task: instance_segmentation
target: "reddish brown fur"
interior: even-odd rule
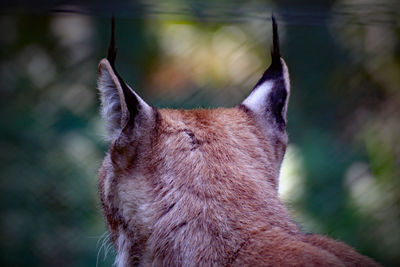
[[[105,119],[111,144],[99,173],[100,196],[111,237],[117,251],[116,265],[123,266],[347,266],[372,266],[377,265],[374,261],[357,253],[349,246],[322,236],[302,234],[295,223],[291,221],[288,211],[280,201],[277,192],[280,167],[287,146],[286,125],[286,114],[290,89],[289,73],[286,64],[280,56],[277,26],[273,17],[273,46],[270,66],[242,104],[232,109],[194,110],[158,110],[149,106],[119,77],[115,70],[116,49],[114,39],[111,39],[108,57],[100,62],[99,88],[102,101],[102,114]]]
[[[286,135],[275,136],[248,110],[239,107],[230,109],[194,110],[155,110],[151,120],[136,121],[136,127],[123,129],[120,137],[112,142],[99,173],[99,183],[101,199],[110,233],[119,255],[117,261],[118,266],[130,265],[200,266],[375,266],[375,261],[360,255],[347,245],[318,235],[304,235],[291,219],[287,210],[279,199],[277,191],[277,179],[286,146]]]

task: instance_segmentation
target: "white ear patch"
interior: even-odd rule
[[[267,69],[250,94],[241,104],[245,106],[254,113],[257,117],[261,118],[271,125],[272,122],[271,128],[275,128],[280,131],[284,131],[286,124],[286,116],[288,103],[290,92],[290,84],[288,72],[286,65],[283,59],[276,55],[273,55],[273,59],[269,68]]]
[[[124,100],[123,101],[122,90],[118,80],[107,60],[102,60],[99,65],[98,89],[100,93],[101,103],[101,114],[106,123],[106,127],[108,138],[111,139],[119,135],[121,129],[121,125],[123,110],[122,104]]]
[[[265,109],[266,100],[269,94],[273,88],[273,81],[267,81],[255,88],[254,89],[250,94],[242,103],[244,105],[254,112],[257,113],[262,113]]]

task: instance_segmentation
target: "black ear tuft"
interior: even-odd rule
[[[274,16],[272,15],[273,33],[273,47],[271,52],[272,60],[273,61],[279,61],[280,57],[279,39],[277,27],[276,21]]]
[[[254,87],[253,90],[266,81],[272,79],[277,78],[282,75],[282,65],[280,53],[279,42],[279,38],[276,21],[274,16],[272,16],[273,38],[273,46],[271,50],[271,63],[267,70],[264,73],[262,77],[257,83]]]
[[[111,21],[111,35],[108,50],[107,59],[114,70],[115,72],[115,62],[117,51],[117,49],[115,43],[115,20],[114,16],[112,16]]]
[[[127,122],[132,122],[138,113],[141,105],[138,105],[138,100],[133,92],[128,86],[118,73],[115,68],[115,64],[117,53],[116,41],[115,30],[115,19],[112,15],[111,22],[111,35],[108,50],[107,58],[114,72],[117,77],[121,87],[122,87],[124,98],[126,102],[127,110],[128,108],[129,117]]]

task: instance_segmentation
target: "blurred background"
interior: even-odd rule
[[[0,188],[0,266],[111,266],[115,256],[107,237],[97,192],[97,171],[107,147],[103,122],[99,116],[99,98],[96,90],[97,64],[105,56],[110,33],[110,14],[115,14],[118,51],[117,69],[127,82],[149,103],[158,107],[186,108],[234,106],[245,98],[270,62],[271,32],[271,12],[277,17],[281,41],[281,52],[289,67],[292,87],[288,116],[290,142],[281,173],[280,195],[305,231],[325,234],[354,246],[359,251],[389,266],[400,266],[400,3],[394,0],[266,1],[173,1],[158,3],[154,1],[123,1],[113,4],[109,1],[6,1],[0,3]]]

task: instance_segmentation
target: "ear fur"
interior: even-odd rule
[[[272,62],[261,78],[254,87],[250,94],[241,104],[245,106],[255,114],[255,115],[263,120],[267,120],[276,130],[283,132],[286,126],[286,115],[288,102],[290,91],[290,85],[289,76],[286,64],[280,55],[279,46],[279,41],[276,22],[274,17],[272,17],[273,27],[273,47],[271,53]]]
[[[152,115],[152,108],[135,93],[123,80],[115,70],[115,65],[116,51],[115,44],[114,21],[114,17],[112,20],[112,35],[108,52],[107,58],[100,61],[99,66],[98,88],[101,98],[101,112],[102,116],[106,122],[106,127],[109,139],[111,140],[116,139],[124,128],[129,125],[134,126],[136,117],[140,117],[144,119],[150,119]]]

